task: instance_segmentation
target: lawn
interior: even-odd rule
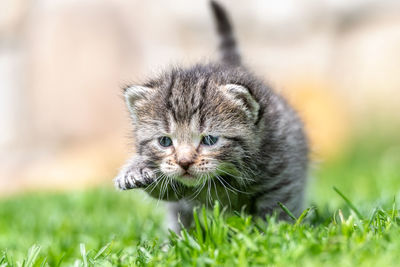
[[[389,142],[390,138],[371,138],[358,138],[348,149],[346,154],[334,161],[314,164],[308,192],[308,207],[301,218],[294,218],[293,223],[277,222],[272,215],[265,221],[255,220],[243,214],[225,214],[217,204],[211,213],[199,208],[195,214],[196,225],[182,232],[179,237],[163,228],[164,204],[152,200],[139,191],[117,192],[110,186],[85,191],[61,193],[32,193],[0,200],[0,266],[217,266],[325,266],[400,266],[400,210],[396,199],[400,186],[400,143]]]

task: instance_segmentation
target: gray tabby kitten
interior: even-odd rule
[[[302,210],[303,199],[308,163],[308,146],[301,121],[295,112],[282,97],[251,74],[241,63],[231,25],[225,12],[217,3],[211,0],[211,5],[221,39],[220,50],[222,57],[220,62],[212,64],[199,64],[189,68],[173,68],[141,85],[131,85],[125,89],[124,96],[133,121],[136,150],[137,154],[124,165],[114,181],[117,188],[124,190],[136,188],[143,188],[152,196],[159,199],[172,201],[170,208],[174,223],[173,229],[178,230],[177,220],[179,216],[182,223],[187,227],[191,223],[193,206],[201,204],[212,205],[214,201],[218,201],[229,210],[244,210],[249,213],[264,218],[275,211],[283,219],[287,219],[276,203],[282,202],[297,216]]]

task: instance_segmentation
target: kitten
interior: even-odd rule
[[[198,64],[188,68],[174,68],[142,85],[131,85],[124,90],[124,95],[134,126],[134,137],[137,154],[124,165],[114,181],[117,188],[124,190],[135,188],[143,188],[152,196],[159,199],[171,201],[170,209],[175,231],[179,229],[177,223],[178,216],[185,227],[191,224],[193,206],[200,204],[212,205],[214,201],[219,201],[226,209],[239,211],[243,209],[250,214],[264,218],[275,211],[283,220],[288,218],[280,209],[276,203],[282,202],[297,216],[302,210],[303,199],[308,163],[308,146],[302,123],[296,113],[283,98],[249,72],[241,63],[231,25],[223,8],[212,0],[211,5],[221,40],[220,47],[221,59],[218,63],[208,64]]]

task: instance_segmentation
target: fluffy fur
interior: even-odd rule
[[[243,209],[249,213],[262,217],[276,211],[282,219],[286,219],[277,206],[277,202],[282,202],[295,214],[301,213],[308,162],[308,147],[301,120],[283,98],[254,76],[241,64],[231,26],[225,12],[219,5],[212,1],[211,4],[221,41],[220,47],[221,61],[211,64],[198,64],[189,68],[173,68],[141,85],[133,85],[126,88],[124,94],[134,127],[133,131],[137,154],[123,167],[115,180],[116,186],[123,190],[135,188],[142,188],[155,198],[172,201],[170,205],[172,220],[176,222],[178,214],[185,226],[191,223],[191,212],[194,205],[203,204],[209,205],[218,200],[226,208],[239,211]],[[204,145],[204,138],[211,135],[219,139],[214,145]],[[167,147],[161,146],[160,140],[163,136],[172,139],[172,145]],[[174,230],[179,229],[175,223]]]

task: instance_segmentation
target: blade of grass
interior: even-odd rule
[[[357,208],[354,205],[338,188],[334,187],[333,186],[334,191],[341,196],[346,203],[352,211],[356,214],[359,219],[363,220],[364,218]]]
[[[80,245],[80,249],[81,255],[83,259],[83,265],[84,267],[88,267],[88,263],[87,258],[85,246],[82,242]]]
[[[95,260],[103,254],[105,250],[106,250],[110,247],[111,243],[109,243],[107,244],[100,249],[93,259]]]
[[[299,218],[297,220],[294,226],[296,227],[297,226],[304,220],[309,213],[309,212],[315,208],[311,207],[303,211]]]
[[[47,258],[45,258],[42,262],[40,266],[41,267],[45,267],[47,263]]]
[[[7,261],[6,263],[7,259],[4,251],[3,255],[0,260],[0,267],[7,267],[8,265]]]
[[[65,255],[65,251],[61,256],[56,266],[59,267],[64,259]]]
[[[198,240],[199,238],[199,243],[202,244],[204,243],[203,236],[203,232],[202,230],[200,221],[198,215],[197,208],[195,208],[193,212],[193,214],[196,230]]]
[[[276,203],[281,207],[281,208],[291,219],[295,221],[297,220],[295,216],[293,214],[283,203],[279,202]]]
[[[41,249],[41,247],[37,245],[33,245],[29,250],[28,252],[28,256],[26,262],[23,263],[23,267],[32,267],[35,262]]]
[[[394,195],[392,207],[392,212],[391,217],[392,221],[395,221],[396,213],[397,213],[396,210],[397,210],[396,205],[396,198]]]
[[[376,217],[378,212],[378,208],[374,208],[373,212],[369,220],[369,222],[367,226],[368,227],[370,227],[374,221]]]

